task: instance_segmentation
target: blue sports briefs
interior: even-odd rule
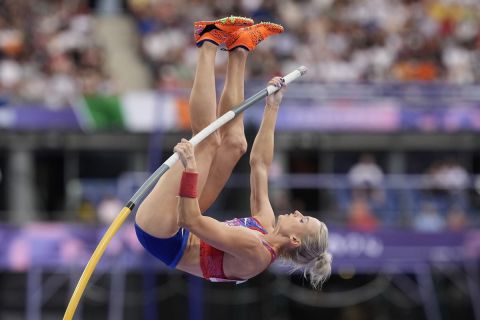
[[[170,267],[174,269],[182,257],[186,247],[189,236],[189,231],[182,228],[173,236],[169,238],[158,238],[149,234],[142,229],[135,223],[135,231],[140,242],[147,251]]]

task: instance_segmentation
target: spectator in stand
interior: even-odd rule
[[[365,231],[373,231],[378,228],[380,224],[374,213],[372,211],[367,200],[363,197],[357,195],[353,197],[350,207],[347,224],[351,228],[356,230]]]
[[[355,188],[370,188],[368,187],[378,188],[382,187],[384,176],[383,172],[379,165],[376,162],[375,157],[371,154],[366,153],[361,155],[358,162],[349,170],[348,177],[350,184]]]
[[[423,232],[438,232],[442,231],[445,227],[446,223],[444,218],[440,215],[434,203],[430,202],[425,202],[421,204],[420,210],[415,217],[413,222],[413,226],[415,230]]]
[[[384,201],[383,181],[384,177],[383,171],[376,162],[375,157],[371,154],[366,153],[361,155],[358,162],[352,166],[348,173],[348,180],[353,190],[353,194],[360,194],[365,197],[368,201],[372,202],[371,205],[380,206]]]
[[[450,209],[454,207],[459,207],[464,209],[468,209],[466,190],[469,184],[469,176],[466,170],[456,161],[450,159],[433,163],[428,170],[426,176],[427,190],[426,197],[435,202],[439,208],[442,215],[445,216]]]
[[[468,185],[469,181],[469,177],[467,172],[460,164],[450,158],[449,160],[445,161],[443,169],[441,173],[441,179],[443,183],[444,188],[454,193],[460,191],[464,190]]]
[[[467,217],[465,213],[461,208],[457,207],[454,207],[448,212],[447,217],[447,224],[448,230],[452,231],[457,232],[465,230],[468,226],[468,221]]]
[[[108,225],[111,223],[120,212],[122,210],[123,206],[120,200],[115,196],[110,194],[106,194],[101,201],[98,206],[97,210],[98,218],[101,224]]]

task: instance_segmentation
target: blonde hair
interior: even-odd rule
[[[291,264],[292,269],[291,273],[303,269],[303,274],[306,279],[308,274],[310,278],[310,283],[314,289],[322,286],[325,281],[329,278],[331,271],[332,255],[327,251],[328,245],[328,230],[325,224],[321,223],[319,230],[313,234],[308,235],[301,239],[301,245],[294,249],[285,251],[281,253],[281,257]]]

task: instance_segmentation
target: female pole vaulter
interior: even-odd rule
[[[285,88],[281,78],[275,77],[268,83],[282,89],[267,97],[262,123],[254,142],[250,157],[251,211],[250,217],[221,222],[201,214],[212,205],[224,186],[236,164],[247,148],[243,125],[243,116],[239,116],[208,137],[194,148],[185,138],[175,147],[181,161],[173,166],[158,182],[139,208],[136,217],[135,229],[139,240],[146,250],[170,267],[213,281],[225,281],[242,282],[261,273],[278,257],[290,261],[295,269],[302,269],[315,289],[328,278],[331,268],[331,255],[327,252],[328,242],[328,229],[324,223],[315,218],[306,216],[297,211],[275,217],[268,195],[268,173],[273,157],[275,122]],[[189,104],[193,135],[197,133],[231,108],[244,100],[244,76],[247,57],[261,41],[270,36],[283,32],[283,26],[264,22],[254,25],[251,19],[239,17],[230,17],[219,20],[196,22],[194,35],[199,52],[196,73]],[[228,51],[228,63],[225,85],[217,108],[216,102],[214,66],[217,49],[222,43]]]

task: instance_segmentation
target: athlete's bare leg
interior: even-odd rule
[[[161,238],[171,237],[178,231],[177,216],[177,197],[183,168],[179,161],[162,177],[154,188],[141,204],[136,215],[136,223],[145,231],[153,236]],[[214,71],[215,57],[218,47],[209,42],[205,42],[199,49],[196,73],[189,104],[193,135],[198,132],[216,119],[217,113],[216,107],[215,76]],[[201,194],[209,173],[211,165],[220,142],[219,133],[214,133],[195,147],[195,156],[199,174],[198,193]]]
[[[230,51],[225,85],[219,105],[219,113],[223,114],[244,100],[244,77],[246,60],[249,51],[253,51],[259,42],[259,34],[261,34],[261,40],[265,39],[270,36],[283,32],[283,27],[279,25],[271,23],[259,23],[259,24],[239,30],[237,35],[232,37],[226,41],[226,46]],[[212,164],[205,188],[199,199],[200,208],[204,210],[209,207],[218,196],[230,176],[233,169],[240,158],[246,151],[247,145],[244,132],[243,121],[243,116],[239,115],[234,120],[220,129],[221,145],[218,149]]]
[[[215,155],[205,187],[199,199],[199,203],[200,207],[203,211],[210,207],[218,196],[230,176],[233,169],[242,155],[246,152],[247,144],[244,132],[243,118],[243,114],[241,114],[218,130],[221,138],[221,143]],[[225,83],[219,104],[219,116],[230,110],[244,100],[244,82],[245,66],[248,54],[248,51],[242,48],[238,48],[229,52],[229,56]]]

